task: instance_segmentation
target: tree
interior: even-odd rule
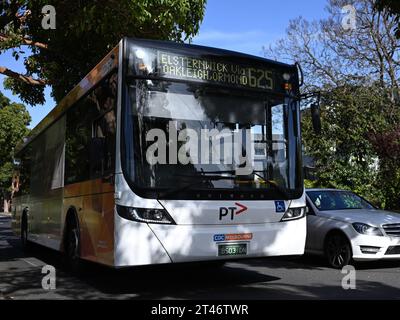
[[[23,48],[27,46],[30,50],[28,55],[24,60],[26,74],[19,74],[9,69],[5,66],[0,66],[0,72],[8,76],[5,83],[6,87],[13,90],[26,103],[35,104],[44,102],[44,86],[49,84],[52,88],[52,95],[58,102],[82,78],[89,72],[101,58],[125,36],[144,38],[180,41],[189,39],[198,32],[199,25],[203,18],[206,0],[99,0],[93,1],[71,0],[4,0],[0,6],[0,52],[6,50],[13,50],[13,54],[16,60],[27,52]],[[53,5],[56,11],[56,29],[45,30],[42,26],[42,21],[44,17],[42,10],[45,5]]]
[[[329,187],[343,189],[349,189],[363,195],[371,201],[380,205],[386,205],[384,193],[380,188],[378,160],[379,156],[370,140],[370,135],[375,131],[379,124],[383,125],[385,121],[379,107],[386,102],[387,97],[380,95],[380,87],[368,87],[345,85],[340,87],[336,87],[323,94],[321,102],[323,106],[321,110],[322,129],[320,135],[316,135],[313,130],[310,113],[308,109],[302,111],[302,131],[305,153],[314,158],[317,171],[317,181],[313,181],[315,186]]]
[[[370,139],[380,159],[380,174],[378,177],[378,184],[384,187],[382,191],[386,202],[385,205],[390,208],[400,209],[400,130],[399,126],[378,134],[371,134]]]
[[[355,29],[344,29],[342,23],[343,18],[342,9],[348,4],[349,0],[329,0],[327,6],[328,18],[310,22],[300,17],[289,22],[286,37],[280,40],[274,45],[264,50],[266,55],[280,60],[299,61],[304,69],[307,87],[308,90],[319,89],[324,86],[333,87],[345,84],[355,84],[370,85],[378,80],[380,86],[393,89],[392,97],[398,94],[400,70],[400,41],[393,36],[393,31],[396,27],[395,19],[386,11],[380,12],[375,9],[374,0],[358,0],[352,1],[356,11],[356,22]]]
[[[12,188],[13,166],[13,155],[15,146],[27,135],[29,131],[27,127],[31,120],[30,116],[24,105],[16,103],[13,103],[0,92],[0,196],[3,200],[4,211],[8,213],[9,206],[13,191]]]
[[[283,60],[300,62],[304,70],[305,82],[304,92],[321,91],[322,108],[321,113],[324,124],[321,136],[316,136],[312,133],[310,118],[307,111],[303,111],[303,136],[306,153],[315,158],[319,186],[333,186],[355,190],[380,202],[384,207],[400,209],[398,201],[400,194],[400,173],[396,176],[400,163],[394,161],[387,151],[389,146],[398,143],[393,140],[397,135],[400,118],[399,93],[400,65],[400,40],[394,36],[397,25],[396,18],[387,10],[378,11],[374,0],[350,0],[355,9],[356,17],[354,28],[348,28],[343,25],[343,10],[350,1],[344,0],[329,0],[327,6],[328,18],[310,22],[300,17],[289,22],[286,37],[264,51],[267,56]],[[388,143],[382,144],[383,139]]]
[[[395,18],[395,19],[398,24],[395,31],[396,31],[395,34],[397,38],[400,38],[400,2],[397,0],[377,0],[376,3],[376,7],[381,11],[387,10],[391,14],[396,17]]]

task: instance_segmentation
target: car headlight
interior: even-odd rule
[[[352,225],[357,232],[361,234],[368,235],[379,236],[383,236],[383,234],[381,230],[379,228],[368,225],[369,224],[362,223],[356,222],[358,223],[353,223]]]
[[[176,224],[175,222],[165,209],[158,209],[136,208],[117,205],[117,213],[122,217],[129,220],[146,223],[163,224]]]
[[[281,220],[282,221],[286,221],[299,219],[305,216],[305,207],[299,207],[297,208],[288,208],[288,209],[283,216]]]

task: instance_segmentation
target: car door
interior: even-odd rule
[[[314,207],[311,205],[311,201],[306,196],[307,214],[307,229],[306,246],[306,250],[309,251],[315,251],[317,246],[316,245],[316,234],[318,231],[317,229],[319,217],[316,215]]]
[[[317,207],[311,201],[307,195],[306,197],[306,204],[308,208],[307,221],[307,229],[306,250],[312,252],[319,253],[323,252],[324,246],[323,242],[326,234],[329,230],[331,224],[330,220],[325,217],[321,215]]]

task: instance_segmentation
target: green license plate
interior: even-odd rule
[[[218,256],[227,256],[246,255],[247,253],[247,244],[243,243],[244,244],[222,244],[218,246]]]

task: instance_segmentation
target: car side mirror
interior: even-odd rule
[[[320,105],[316,103],[312,103],[314,104],[311,104],[311,113],[312,123],[314,131],[316,134],[320,134],[321,132],[321,124],[320,109]]]

